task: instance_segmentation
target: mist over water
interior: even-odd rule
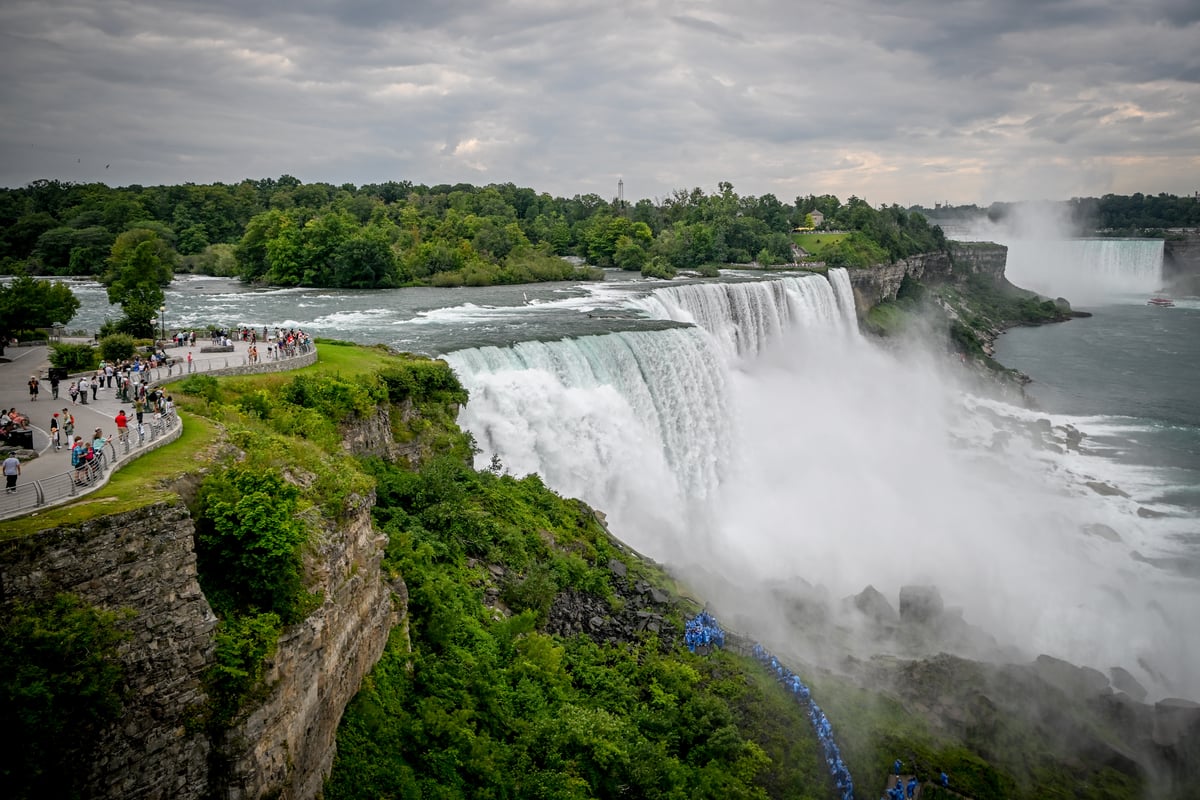
[[[1158,695],[1200,696],[1197,641],[1178,634],[1199,607],[1196,581],[1131,558],[1131,547],[1152,550],[1155,536],[1129,499],[1101,497],[1083,485],[1092,475],[1088,456],[1043,451],[1013,432],[1043,416],[971,394],[945,363],[916,349],[888,353],[857,335],[837,270],[831,272],[836,288],[816,276],[745,289],[715,285],[661,289],[635,302],[643,309],[702,326],[672,333],[625,334],[453,353],[448,357],[472,393],[460,420],[478,438],[481,467],[497,453],[513,474],[536,472],[561,493],[579,496],[606,513],[616,535],[673,568],[724,614],[756,626],[755,635],[775,635],[813,661],[833,665],[844,652],[905,651],[904,643],[864,641],[853,636],[854,619],[837,619],[840,599],[873,585],[894,603],[902,584],[934,584],[965,619],[997,638],[990,653],[964,644],[963,654],[1032,658],[1042,652],[1103,670],[1122,665]],[[815,635],[768,601],[790,586],[827,601],[835,635]],[[1121,542],[1087,535],[1081,527],[1098,522],[1122,530]]]

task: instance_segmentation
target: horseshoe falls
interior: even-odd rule
[[[1066,297],[1074,306],[1099,305],[1136,295],[1146,298],[1162,286],[1163,241],[1151,239],[1106,239],[1078,239],[1053,241],[1024,239],[1003,242],[1009,247],[1006,275],[1013,283],[1051,297]]]
[[[1159,695],[1200,696],[1200,648],[1194,638],[1175,634],[1200,607],[1196,581],[1154,567],[1160,520],[1141,519],[1127,497],[1101,497],[1085,487],[1098,457],[1036,448],[1024,434],[1043,415],[985,398],[968,385],[961,366],[918,348],[882,348],[858,335],[848,277],[842,269],[827,275],[665,286],[626,300],[629,309],[683,326],[455,350],[446,356],[471,395],[458,420],[476,438],[480,468],[496,455],[511,474],[538,473],[553,490],[582,499],[606,514],[612,533],[681,576],[735,628],[752,630],[782,651],[833,667],[843,653],[912,653],[913,643],[864,641],[843,614],[841,600],[872,585],[895,603],[901,585],[930,584],[983,635],[968,642],[938,645],[971,657],[1030,658],[1043,653],[1102,669],[1123,666]],[[794,617],[795,598],[820,607],[830,626],[820,630]],[[1099,525],[1122,532],[1115,542],[1082,532]]]

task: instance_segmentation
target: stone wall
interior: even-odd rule
[[[87,798],[201,798],[208,788],[209,739],[191,723],[206,699],[200,677],[213,658],[212,633],[217,621],[197,582],[192,521],[182,504],[158,504],[145,508],[0,543],[0,604],[47,599],[61,592],[72,592],[91,604],[109,610],[130,609],[134,614],[120,624],[133,635],[120,648],[126,681],[126,701],[121,721],[102,733],[96,756],[81,760],[80,769],[88,769]]]

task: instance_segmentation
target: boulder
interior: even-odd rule
[[[902,622],[920,624],[931,624],[936,623],[943,613],[944,609],[943,601],[936,586],[904,586],[900,588],[899,601],[899,615]]]
[[[1041,679],[1072,696],[1093,696],[1109,692],[1109,679],[1097,670],[1089,667],[1079,667],[1063,660],[1043,654],[1038,656],[1034,663],[1035,671]]]
[[[1112,686],[1119,691],[1123,692],[1131,698],[1139,702],[1143,701],[1147,695],[1147,691],[1128,671],[1121,667],[1112,667],[1109,671],[1111,678]]]
[[[1095,536],[1114,542],[1121,542],[1121,537],[1114,528],[1102,523],[1090,523],[1082,526],[1081,530],[1085,533],[1090,535]]]
[[[894,625],[899,623],[901,617],[890,604],[884,595],[875,589],[872,585],[868,585],[863,591],[848,600],[857,610],[877,624]]]

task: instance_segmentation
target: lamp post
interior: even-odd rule
[[[164,303],[164,305],[160,306],[160,341],[165,339],[165,312],[166,308]]]

